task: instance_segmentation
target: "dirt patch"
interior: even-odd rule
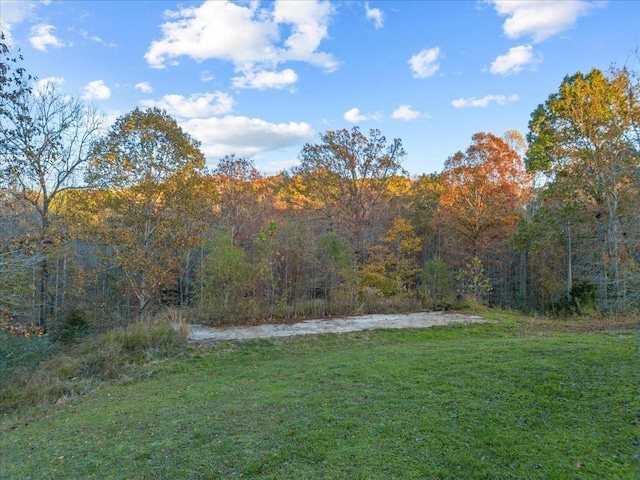
[[[341,333],[366,330],[385,329],[425,328],[436,326],[456,324],[484,323],[490,321],[479,316],[459,313],[429,312],[421,312],[408,314],[385,314],[326,319],[317,319],[288,324],[265,324],[253,326],[231,327],[210,327],[199,325],[191,325],[189,340],[197,342],[206,342],[222,340],[236,340],[279,337],[333,333]]]
[[[569,322],[566,330],[570,333],[586,333],[608,331],[631,331],[636,330],[640,331],[640,319],[629,317],[622,317],[618,318],[597,318],[582,320],[574,323]]]

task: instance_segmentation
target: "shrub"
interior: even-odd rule
[[[15,368],[26,369],[31,369],[36,367],[43,358],[46,358],[55,352],[56,348],[47,337],[34,337],[28,338],[24,336],[15,335],[0,329],[0,371],[3,373],[0,376],[0,386],[6,377],[5,375]]]
[[[362,287],[359,291],[359,296],[360,304],[357,314],[379,313],[383,314],[402,313],[419,310],[421,309],[421,304],[418,299],[405,293],[400,293],[390,297],[385,296],[380,290],[372,287]]]
[[[55,324],[50,327],[49,334],[51,340],[65,343],[69,343],[75,340],[83,334],[87,332],[90,323],[84,311],[74,308],[72,308],[67,310]]]
[[[294,318],[300,317],[309,318],[317,318],[325,315],[326,303],[323,299],[316,298],[316,299],[297,300],[291,308],[291,316]]]
[[[228,325],[244,321],[248,321],[260,319],[266,317],[267,313],[262,313],[256,299],[252,297],[243,297],[232,304],[218,303],[200,304],[194,313],[194,317],[198,319],[199,322],[211,325]]]
[[[435,310],[448,308],[453,301],[454,293],[452,279],[446,264],[440,257],[436,256],[429,260],[424,266],[420,274],[421,286],[421,290],[424,296],[424,304]]]
[[[47,370],[43,368],[38,370],[34,375],[29,378],[19,395],[20,405],[27,406],[38,405],[44,403],[52,403],[63,397],[75,395],[76,391],[72,382],[68,380],[63,380],[53,375]]]
[[[475,312],[482,312],[487,310],[487,307],[474,295],[462,295],[453,305],[454,310],[459,310]]]
[[[85,377],[102,381],[116,379],[121,373],[122,369],[126,363],[124,355],[119,344],[115,342],[109,342],[103,337],[99,342],[94,342],[94,348],[92,348],[81,357],[83,368],[83,374]]]
[[[8,382],[4,382],[0,391],[0,411],[7,411],[13,409],[34,406],[55,401],[62,397],[69,396],[75,394],[78,388],[74,381],[82,372],[82,365],[79,359],[63,354],[59,354],[41,362],[36,369],[12,369]]]
[[[596,313],[597,295],[597,286],[590,282],[582,280],[579,280],[573,283],[570,294],[570,299],[564,296],[557,300],[552,304],[550,309],[553,314],[562,317],[576,315],[580,316],[585,315],[592,315]]]
[[[463,297],[473,297],[476,303],[481,303],[485,300],[492,289],[489,279],[484,272],[484,266],[478,257],[473,257],[465,266],[459,269],[456,278],[458,285],[458,293]]]
[[[62,353],[53,357],[47,361],[43,362],[41,369],[51,373],[51,375],[61,380],[67,380],[79,376],[82,372],[83,365],[81,360],[77,357],[75,357]]]
[[[250,262],[245,251],[241,248],[234,244],[231,232],[219,232],[208,245],[210,252],[204,259],[199,274],[199,282],[203,287],[199,293],[198,304],[206,323],[233,323],[234,321],[258,318],[260,315],[256,300],[249,296],[253,289],[259,273],[258,267]]]
[[[581,315],[586,314],[594,314],[596,310],[596,295],[597,289],[595,284],[587,281],[576,281],[573,285],[571,291],[571,296],[573,304],[574,304],[576,313]]]
[[[184,340],[188,340],[190,332],[190,325],[185,315],[185,310],[170,307],[163,310],[158,316],[161,321],[171,325],[174,330],[177,331]]]

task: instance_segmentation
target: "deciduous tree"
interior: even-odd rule
[[[100,221],[92,232],[93,239],[101,246],[99,250],[108,262],[121,270],[137,300],[137,313],[141,315],[149,303],[158,298],[162,288],[173,288],[183,265],[183,255],[176,254],[196,247],[203,241],[188,220],[197,209],[193,207],[199,202],[196,189],[204,163],[204,157],[199,148],[199,143],[184,132],[166,112],[154,108],[143,111],[137,109],[119,118],[107,134],[93,149],[86,178],[89,185],[102,192],[94,206],[100,210]]]
[[[570,227],[572,221],[588,222],[595,238],[582,254],[591,258],[597,269],[585,280],[597,282],[600,307],[616,311],[621,308],[628,293],[638,287],[637,277],[638,259],[632,252],[638,248],[640,237],[637,220],[637,197],[640,181],[640,82],[625,69],[612,69],[608,75],[594,68],[587,74],[579,73],[565,78],[557,93],[553,94],[533,112],[530,123],[528,139],[531,145],[527,157],[527,167],[531,171],[547,174],[546,197],[561,200],[562,209],[557,212],[558,221]],[[566,291],[572,291],[569,283]]]
[[[458,152],[447,160],[442,175],[442,192],[435,221],[441,232],[443,239],[442,257],[454,271],[469,263],[472,258],[477,257],[482,261],[493,284],[494,296],[493,301],[502,304],[509,303],[514,294],[509,287],[507,279],[511,277],[512,264],[508,241],[509,235],[514,232],[518,221],[523,216],[530,191],[530,181],[521,158],[506,141],[490,133],[478,133],[473,136],[473,142],[464,153]]]
[[[446,308],[453,302],[454,294],[452,279],[445,262],[439,256],[435,256],[425,263],[420,274],[421,286],[422,291],[425,297],[425,303],[434,309],[442,308]]]
[[[447,160],[442,175],[443,189],[440,199],[436,222],[452,235],[449,239],[451,247],[462,255],[462,263],[467,263],[472,257],[486,255],[495,240],[504,240],[513,229],[522,212],[528,196],[530,183],[520,156],[508,146],[507,142],[492,134],[478,133],[473,136],[473,144],[464,152],[458,152]]]
[[[397,217],[383,239],[383,244],[376,247],[368,262],[361,271],[362,280],[365,285],[377,288],[386,296],[395,296],[406,292],[414,288],[417,275],[420,269],[420,260],[421,242],[410,223],[402,217]]]
[[[3,37],[0,41],[0,189],[14,201],[21,205],[27,204],[32,208],[34,224],[31,230],[31,245],[35,247],[40,257],[38,287],[39,325],[44,328],[53,309],[52,295],[48,292],[49,280],[49,256],[59,240],[56,230],[52,206],[62,192],[75,187],[98,133],[103,117],[94,107],[85,105],[78,98],[60,93],[52,82],[33,84],[34,79],[20,66],[21,57],[12,58]]]
[[[406,154],[400,139],[395,139],[389,144],[379,130],[371,129],[368,137],[361,133],[357,126],[350,131],[346,130],[328,131],[322,135],[318,144],[305,144],[299,156],[301,165],[294,169],[292,174],[301,181],[296,184],[307,206],[315,208],[321,212],[328,229],[343,235],[351,241],[360,262],[365,258],[364,232],[368,227],[374,208],[386,192],[386,187],[395,175],[403,173],[402,162]]]
[[[199,293],[199,306],[202,313],[207,319],[220,323],[230,322],[237,320],[255,319],[260,313],[256,299],[251,295],[259,273],[258,267],[250,262],[247,253],[240,247],[234,244],[231,233],[219,230],[208,243],[209,254],[204,258],[199,273],[199,282],[203,287]]]

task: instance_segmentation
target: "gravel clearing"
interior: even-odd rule
[[[189,340],[196,342],[209,342],[223,340],[239,340],[261,338],[265,338],[334,333],[341,333],[366,330],[386,329],[425,328],[437,326],[456,324],[485,323],[490,321],[478,316],[469,314],[442,312],[421,312],[406,314],[381,314],[352,317],[308,320],[292,324],[265,324],[256,326],[238,327],[208,327],[200,325],[191,325]]]

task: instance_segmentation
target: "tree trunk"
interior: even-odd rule
[[[605,230],[605,226],[601,220],[598,220],[598,237],[600,248],[599,260],[598,283],[598,303],[601,308],[606,308],[607,300],[607,268],[606,261],[604,257],[604,249],[607,242]]]
[[[610,296],[613,302],[611,310],[616,314],[619,310],[619,278],[618,265],[619,261],[618,238],[618,221],[616,213],[617,211],[617,197],[614,189],[609,202],[608,217],[609,225],[608,232],[609,260],[610,264],[609,268],[611,287]]]
[[[39,298],[39,308],[38,323],[39,327],[46,329],[48,313],[49,311],[49,300],[47,292],[48,279],[49,279],[48,262],[45,255],[40,264],[40,269],[39,290],[38,294]]]
[[[571,231],[570,224],[567,224],[567,277],[566,297],[569,302],[571,301],[571,294],[573,286],[572,273],[572,244]]]

